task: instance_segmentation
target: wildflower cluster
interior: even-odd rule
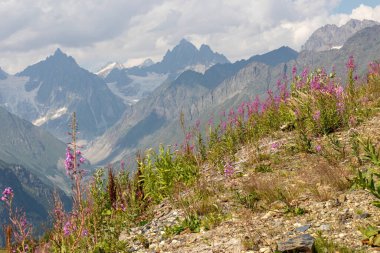
[[[73,177],[75,174],[83,172],[82,170],[79,170],[80,165],[84,163],[85,163],[85,159],[82,155],[82,153],[80,150],[76,150],[74,155],[74,152],[71,147],[68,146],[66,149],[66,155],[65,164],[66,174],[70,176],[71,177]]]
[[[291,107],[293,111],[294,115],[299,127],[308,128],[315,134],[327,134],[332,132],[348,123],[350,115],[354,118],[353,112],[352,100],[348,93],[346,92],[344,87],[335,80],[335,73],[328,74],[324,69],[319,69],[316,71],[309,74],[307,70],[303,72],[301,76],[295,76],[291,88],[292,92]],[[350,57],[349,66],[352,67],[353,61]],[[355,119],[351,119],[352,123]]]
[[[12,202],[14,195],[13,189],[11,187],[7,187],[3,190],[1,200],[7,204],[8,214],[10,222],[9,228],[12,228],[14,241],[15,242],[12,252],[29,252],[30,250],[29,246],[27,242],[30,239],[32,230],[32,225],[28,223],[25,212],[22,212],[16,208],[15,211],[12,206]],[[6,238],[9,240],[10,242],[10,238]],[[9,247],[11,245],[6,245]],[[9,236],[11,235],[6,235]]]
[[[12,200],[14,195],[13,190],[11,187],[6,187],[2,193],[2,195],[1,200],[8,204],[9,205]]]
[[[234,173],[234,168],[230,162],[229,162],[225,164],[224,169],[224,175],[227,177],[231,177]]]

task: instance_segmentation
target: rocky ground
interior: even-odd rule
[[[359,252],[380,252],[380,248],[376,248],[363,244],[363,237],[359,229],[369,225],[380,226],[380,209],[371,204],[376,199],[367,191],[347,187],[347,183],[356,173],[351,162],[352,158],[348,157],[334,162],[328,156],[320,154],[299,154],[289,155],[285,144],[274,152],[270,147],[274,140],[272,136],[270,140],[265,140],[266,152],[271,153],[271,159],[265,162],[270,164],[272,171],[265,173],[259,173],[253,169],[255,164],[247,147],[240,149],[239,162],[235,163],[235,174],[231,177],[227,177],[209,168],[203,171],[203,178],[209,188],[213,188],[213,201],[221,207],[223,213],[227,214],[221,223],[209,230],[202,228],[196,234],[187,229],[176,235],[167,235],[166,228],[179,224],[185,217],[187,210],[182,208],[178,204],[179,199],[166,200],[152,209],[151,218],[145,225],[133,228],[121,234],[120,239],[129,242],[128,252],[195,252],[199,253],[214,252],[254,252],[269,253],[288,246],[284,243],[292,238],[303,238],[304,240],[323,237],[339,245],[348,247]],[[254,207],[248,207],[236,200],[233,193],[245,191],[254,180],[255,189],[266,189],[269,193],[271,187],[281,189],[288,198],[263,202],[258,201]],[[354,130],[366,135],[377,136],[379,126],[380,117],[375,117]],[[336,134],[342,143],[348,143],[351,130]],[[292,143],[288,133],[280,133],[275,138],[283,143]],[[263,181],[269,185],[263,188]],[[324,144],[324,139],[316,142]]]
[[[303,234],[309,234],[315,237],[319,233],[342,245],[371,252],[380,251],[380,249],[362,247],[362,236],[358,228],[371,224],[380,224],[380,215],[379,209],[371,205],[372,195],[362,190],[355,190],[340,195],[334,199],[322,202],[317,202],[310,199],[304,199],[300,205],[306,209],[307,213],[297,216],[293,216],[277,211],[272,211],[253,213],[249,211],[234,214],[230,220],[224,221],[221,225],[214,229],[197,233],[192,233],[185,231],[181,234],[165,239],[165,227],[176,224],[185,217],[181,210],[172,209],[168,202],[157,206],[155,219],[143,226],[131,229],[120,236],[120,240],[126,240],[131,243],[129,252],[251,252],[275,252],[278,243]],[[251,244],[252,250],[246,250]]]

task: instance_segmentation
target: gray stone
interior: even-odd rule
[[[365,213],[358,214],[356,217],[359,219],[365,219],[370,217],[371,215],[370,214],[365,212]]]
[[[330,229],[330,225],[324,224],[323,223],[320,227],[320,230],[325,231],[331,230]]]
[[[304,232],[308,230],[311,226],[310,224],[307,224],[296,228],[295,230],[298,232]]]
[[[315,248],[314,244],[315,240],[311,235],[307,234],[303,234],[294,238],[289,239],[286,241],[277,243],[277,247],[279,252],[287,253],[296,252],[315,253]]]

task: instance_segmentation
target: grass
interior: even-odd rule
[[[337,252],[342,253],[363,253],[367,251],[361,250],[357,250],[344,246],[338,244],[332,241],[325,238],[320,234],[319,234],[315,242],[315,248],[317,253],[333,253]]]

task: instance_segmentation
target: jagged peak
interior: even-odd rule
[[[60,69],[68,67],[73,68],[79,68],[79,66],[76,62],[74,58],[66,54],[59,48],[57,48],[53,54],[47,57],[46,58],[46,59],[34,64],[27,67],[27,68],[20,72],[15,75],[18,76],[28,76],[34,73],[35,73],[36,70],[40,71],[44,71],[46,65],[53,66],[56,68],[60,68]]]
[[[54,56],[66,56],[66,54],[62,52],[63,51],[59,48],[57,48],[54,53]]]
[[[182,38],[178,45],[174,47],[173,51],[176,50],[186,48],[186,49],[195,50],[197,51],[198,50],[195,46],[194,44],[193,44],[189,41],[183,38],[183,40]]]
[[[57,48],[54,53],[54,54],[46,58],[48,59],[45,60],[49,61],[60,62],[65,62],[70,64],[74,64],[77,65],[77,64],[74,58],[70,56],[65,53],[59,48]]]
[[[180,45],[183,44],[189,44],[193,45],[191,42],[184,38],[182,38],[179,43]]]
[[[199,51],[204,52],[213,52],[210,47],[209,45],[203,44],[202,44],[199,50]]]

